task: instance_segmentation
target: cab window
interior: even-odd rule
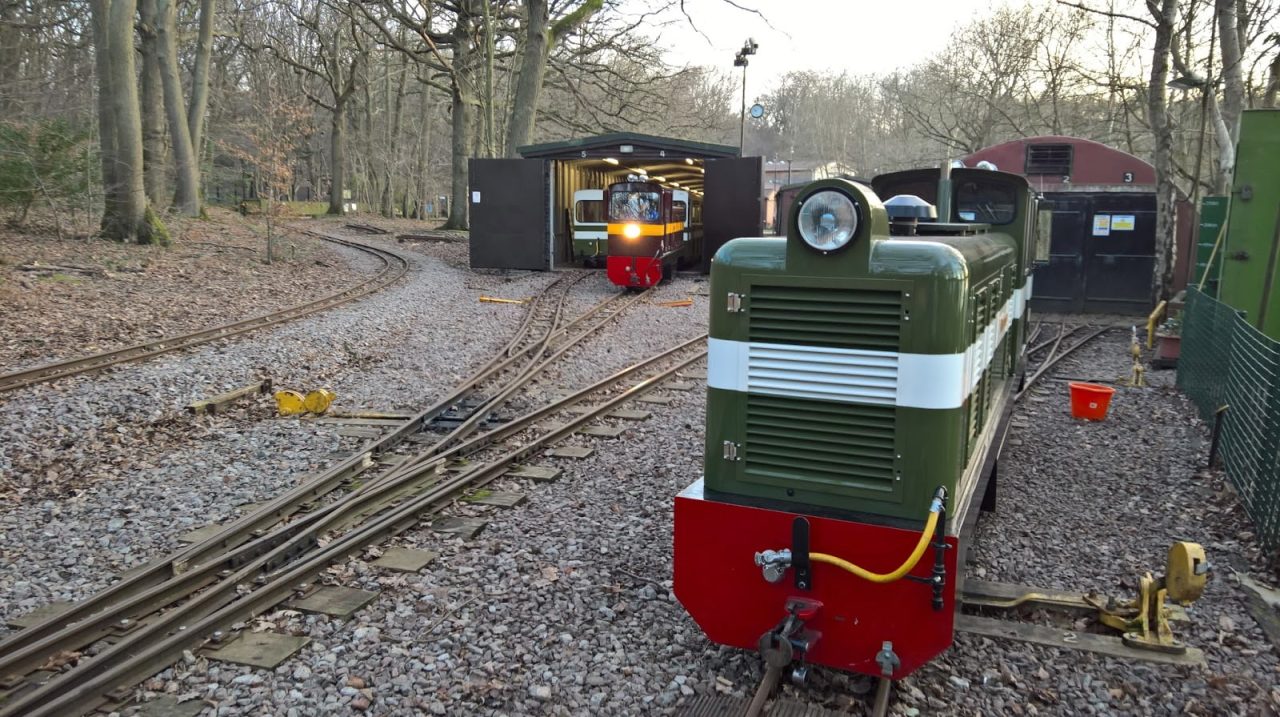
[[[687,217],[687,205],[683,202],[677,201],[672,204],[671,222],[677,222],[684,223]]]
[[[653,222],[659,219],[661,208],[661,196],[656,192],[634,191],[616,191],[610,193],[609,219],[615,221],[636,221]]]
[[[1012,223],[1016,217],[1017,211],[1016,190],[1012,187],[984,182],[966,181],[957,185],[955,192],[955,221],[1003,225]]]
[[[596,224],[605,222],[604,211],[604,204],[603,200],[581,200],[576,202],[575,209],[575,223]]]

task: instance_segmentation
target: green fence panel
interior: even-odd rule
[[[1250,326],[1241,313],[1194,289],[1189,289],[1183,320],[1182,348],[1178,372],[1178,385],[1196,405],[1203,419],[1211,422],[1216,411],[1225,405],[1219,448],[1228,479],[1234,484],[1256,528],[1259,540],[1268,553],[1280,549],[1280,344]]]

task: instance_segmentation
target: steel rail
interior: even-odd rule
[[[305,232],[314,237],[362,251],[379,259],[382,268],[372,277],[342,290],[302,304],[181,335],[165,337],[117,349],[0,374],[0,393],[56,379],[92,372],[118,364],[144,359],[295,320],[323,310],[336,307],[375,292],[392,284],[409,272],[409,261],[405,256],[382,248],[332,236]]]
[[[107,588],[75,608],[16,635],[0,647],[0,675],[24,673],[34,669],[52,654],[89,644],[219,578],[220,574],[274,549],[283,540],[293,537],[320,516],[315,512],[269,536],[261,537],[262,530],[296,511],[300,502],[328,493],[373,464],[373,449],[355,454],[314,481],[309,482],[269,503],[258,511],[228,525],[220,534],[189,548],[142,574]],[[519,330],[488,367],[484,367],[445,398],[417,416],[418,420],[444,411],[495,366],[509,365],[518,357],[548,343],[545,339],[512,354],[512,348],[528,334],[526,330],[536,319],[536,309],[528,312]],[[623,295],[620,291],[561,327],[555,320],[548,327],[546,338],[557,336],[601,311]],[[573,337],[559,352],[558,356],[614,318],[634,302],[629,300],[621,309]],[[566,291],[555,304],[557,318],[567,297],[567,289],[581,279],[582,275],[564,284]],[[532,375],[550,363],[533,361],[520,375]],[[470,450],[492,439],[486,434],[465,444]],[[395,435],[384,437],[378,444],[387,444]],[[395,433],[408,435],[403,426]],[[425,425],[425,419],[411,422]]]
[[[263,611],[291,596],[299,585],[325,569],[328,565],[387,536],[404,531],[421,520],[421,514],[438,512],[467,490],[482,487],[502,475],[510,464],[567,436],[616,407],[653,389],[663,380],[707,356],[704,349],[641,382],[500,457],[431,486],[425,492],[402,501],[386,514],[376,517],[319,548],[317,552],[262,581],[259,570],[271,559],[266,555],[178,607],[137,629],[90,659],[56,676],[36,690],[19,694],[0,707],[0,715],[56,715],[88,711],[105,700],[108,692],[132,685],[156,672],[215,632]],[[644,361],[555,403],[561,408],[583,400],[603,386],[705,338],[700,337]],[[555,412],[548,405],[524,417],[535,423]],[[308,527],[309,538],[318,536],[322,524]],[[343,516],[334,513],[320,523],[331,524]],[[344,512],[355,510],[356,505],[345,505]],[[279,553],[291,547],[283,544],[274,553]],[[389,491],[396,486],[386,485],[378,490]]]
[[[480,382],[515,362],[532,349],[533,344],[517,351],[537,317],[538,303],[530,307],[510,341],[487,363],[442,398],[418,413],[397,429],[320,474],[272,500],[260,508],[229,523],[216,535],[182,549],[168,558],[106,588],[61,614],[48,618],[0,642],[0,677],[19,672],[18,662],[27,652],[21,648],[35,644],[51,646],[50,638],[92,617],[97,631],[108,630],[129,617],[110,607],[129,594],[155,595],[155,588],[194,565],[207,563],[215,557],[295,512],[301,504],[329,493],[373,465],[375,456],[389,451],[461,400]],[[568,289],[570,280],[567,275],[546,287],[536,300],[551,296],[555,288]]]
[[[1104,326],[1090,333],[1061,352],[1057,354],[1057,344],[1055,344],[1053,353],[1039,365],[1034,373],[1028,377],[1021,390],[1016,393],[1013,398],[1015,402],[1019,401],[1044,374],[1051,367],[1061,360],[1086,344],[1115,327]],[[1060,335],[1058,342],[1062,341]]]
[[[651,289],[647,289],[643,292],[630,295],[614,312],[604,316],[561,345],[552,353],[539,361],[533,362],[502,389],[491,397],[488,405],[495,406],[502,404],[550,365],[585,339],[615,319],[619,315],[648,295]],[[487,410],[477,410],[458,426],[434,445],[420,452],[420,456],[429,456],[433,455],[471,434],[486,416]],[[551,336],[543,343],[539,352],[545,351],[553,341]],[[621,291],[612,298],[617,298],[624,295]]]

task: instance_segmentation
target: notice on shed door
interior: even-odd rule
[[[1111,215],[1111,231],[1133,231],[1135,227],[1135,215]]]
[[[1101,236],[1109,236],[1111,228],[1111,215],[1095,215],[1093,221],[1093,226],[1092,235],[1096,237]]]

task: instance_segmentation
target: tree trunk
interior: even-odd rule
[[[1219,145],[1218,182],[1224,187],[1230,185],[1230,179],[1234,169],[1235,143],[1238,138],[1239,119],[1245,102],[1245,91],[1242,50],[1240,36],[1242,18],[1238,17],[1236,0],[1217,0],[1216,7],[1219,41],[1223,71],[1223,97],[1218,115],[1227,136],[1226,146]],[[1206,91],[1213,92],[1213,87],[1207,87]]]
[[[1170,52],[1178,14],[1178,0],[1160,0],[1158,13],[1154,4],[1149,6],[1156,22],[1156,28],[1148,90],[1148,118],[1155,142],[1154,159],[1157,186],[1156,251],[1152,291],[1154,300],[1168,299],[1173,280],[1176,220],[1174,203],[1176,196],[1174,181],[1173,132],[1167,105],[1167,86],[1170,63]]]
[[[336,104],[332,113],[331,136],[331,181],[328,214],[339,215],[345,214],[344,191],[345,159],[344,133],[346,117],[346,103],[345,98],[340,98]]]
[[[193,148],[187,120],[186,107],[178,66],[176,35],[176,0],[141,0],[142,3],[155,2],[158,20],[157,35],[165,106],[174,158],[175,186],[174,209],[187,216],[198,216],[200,212],[199,181],[198,161]]]
[[[140,77],[140,94],[143,140],[144,174],[144,185],[149,202],[156,207],[165,205],[166,172],[165,161],[163,90],[161,83],[160,57],[156,32],[158,24],[154,3],[146,0],[139,4],[140,34],[140,54],[143,62]]]
[[[198,157],[203,143],[204,120],[207,108],[214,13],[216,9],[216,0],[200,0],[200,14],[195,61],[192,80],[190,103],[187,114],[189,133],[193,149]]]
[[[1280,52],[1277,52],[1270,65],[1269,69],[1268,80],[1264,94],[1262,106],[1265,108],[1273,108],[1277,106],[1277,96],[1280,95]]]
[[[537,104],[542,88],[546,64],[550,49],[547,0],[525,0],[526,17],[524,44],[516,87],[515,96],[510,114],[506,147],[506,157],[519,158],[518,148],[531,143],[536,117]]]
[[[110,136],[110,159],[104,154],[104,175],[110,177],[113,188],[103,217],[103,234],[109,238],[140,243],[167,242],[162,225],[150,214],[146,199],[143,172],[142,135],[133,41],[136,0],[93,0],[94,30],[99,76],[99,92],[106,97],[107,111],[99,113],[110,115],[101,128],[105,146]],[[105,169],[108,161],[111,165],[109,172]]]
[[[120,177],[117,171],[115,121],[112,101],[114,96],[109,51],[109,16],[110,0],[91,0],[92,23],[95,51],[95,69],[98,80],[97,110],[99,126],[101,167],[104,197],[104,213],[101,227],[104,233],[110,235],[114,233],[114,223],[122,201],[121,196]]]
[[[452,119],[453,133],[451,147],[452,172],[451,177],[451,200],[446,228],[464,230],[468,228],[468,211],[469,167],[474,131],[474,108],[475,104],[474,75],[475,49],[471,44],[474,33],[474,0],[463,0],[453,31]]]

